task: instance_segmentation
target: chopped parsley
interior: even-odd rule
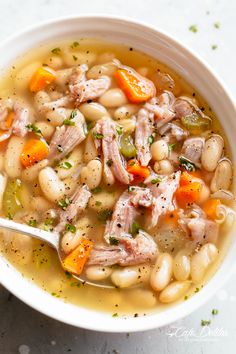
[[[174,149],[176,145],[175,143],[171,144],[168,144],[168,150],[170,154]]]
[[[110,235],[109,240],[110,245],[118,245],[119,244],[119,240],[112,236],[111,237]]]
[[[55,48],[50,51],[54,54],[59,55],[61,53],[61,49],[58,47]]]
[[[156,184],[161,182],[161,179],[159,178],[155,178],[151,180],[152,185],[153,184]]]
[[[70,205],[71,201],[70,202],[69,198],[64,198],[66,199],[62,199],[58,201],[58,205],[61,209],[66,210],[66,208]]]
[[[52,292],[51,295],[58,298],[61,296],[57,294],[58,293]]]
[[[139,223],[135,222],[133,222],[131,229],[131,233],[133,236],[137,234],[138,234],[139,231],[141,227],[140,227]]]
[[[70,47],[73,49],[78,47],[80,45],[78,41],[74,41],[71,45]]]
[[[41,131],[36,125],[32,124],[28,124],[27,126],[26,124],[26,128],[27,128],[29,132],[34,132],[36,135],[41,136],[42,136],[42,132]]]
[[[112,166],[113,162],[113,160],[112,159],[108,159],[106,162],[107,166],[110,167]]]
[[[102,139],[104,137],[103,134],[94,132],[93,134],[96,139]]]
[[[211,322],[210,320],[201,320],[201,326],[208,326],[212,323]]]
[[[197,287],[196,287],[194,292],[197,293],[201,290]]]
[[[212,315],[217,315],[219,312],[217,309],[212,309]]]
[[[219,47],[215,44],[213,44],[211,48],[213,49],[211,50],[215,50]]]
[[[196,170],[195,164],[191,162],[185,158],[181,156],[179,158],[180,164],[183,168],[184,167],[187,171],[192,172]]]
[[[72,168],[72,164],[70,162],[66,161],[62,163],[59,165],[60,168],[68,170],[68,169]]]
[[[65,226],[65,230],[68,231],[72,232],[70,233],[75,233],[76,231],[76,227],[74,225],[67,223]]]
[[[44,228],[42,228],[46,231],[47,231],[54,229],[49,227],[52,226],[54,222],[54,219],[52,218],[47,218],[44,223]]]
[[[96,201],[95,204],[97,206],[101,206],[102,204],[102,202],[100,201]]]
[[[73,287],[78,287],[78,289],[81,285],[81,283],[77,281],[75,282],[70,283],[70,286]]]
[[[188,28],[190,29],[188,30],[194,33],[196,33],[198,30],[196,25],[192,25]]]
[[[113,312],[112,317],[118,317],[118,313],[114,313]]]
[[[7,219],[12,220],[13,220],[13,217],[11,213],[9,212],[8,211],[7,218]]]
[[[102,188],[98,186],[98,187],[95,188],[90,191],[94,194],[97,194],[101,192],[102,190]]]
[[[188,296],[186,294],[184,297],[185,302],[187,299],[188,301]]]
[[[220,28],[220,23],[219,22],[215,22],[214,25],[215,28],[218,29]]]
[[[74,126],[75,124],[76,123],[72,120],[76,117],[77,113],[76,110],[72,110],[72,111],[69,118],[65,119],[63,122],[64,125],[70,126]]]
[[[148,138],[148,142],[151,146],[154,142],[154,136],[152,135],[151,134]]]
[[[71,279],[72,278],[72,274],[70,272],[66,271],[65,270],[65,274],[68,279]]]
[[[118,135],[122,135],[123,128],[121,126],[117,126],[116,129]]]
[[[112,216],[112,210],[108,209],[105,209],[101,211],[98,214],[98,220],[104,223]]]
[[[28,225],[32,227],[36,227],[37,225],[37,221],[34,219],[30,219],[28,223]]]

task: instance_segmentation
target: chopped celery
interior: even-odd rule
[[[9,180],[6,187],[3,197],[3,210],[6,216],[7,215],[11,215],[12,217],[22,208],[21,201],[22,184],[20,180],[19,179],[15,179],[13,180]]]
[[[193,132],[193,131],[200,132],[198,131],[203,131],[210,128],[211,122],[212,121],[208,118],[204,118],[200,116],[196,113],[192,113],[192,114],[184,116],[181,118],[181,122],[184,127]]]
[[[133,143],[132,139],[130,135],[122,135],[120,139],[120,151],[122,155],[126,158],[130,159],[136,156],[136,149]]]

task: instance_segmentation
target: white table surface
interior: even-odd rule
[[[25,354],[60,354],[65,353],[88,354],[135,354],[154,354],[158,353],[169,354],[196,354],[200,353],[213,354],[223,352],[227,354],[236,354],[236,270],[234,275],[212,299],[203,307],[191,315],[175,324],[164,328],[136,334],[106,334],[79,329],[65,325],[38,313],[21,302],[0,286],[0,354],[18,353]],[[230,0],[115,0],[0,0],[0,40],[30,25],[46,19],[72,14],[93,13],[106,13],[123,15],[132,17],[160,27],[174,35],[208,61],[224,81],[235,98],[236,94],[236,76],[235,72],[236,54],[236,0]],[[201,327],[201,319],[211,320],[211,325],[207,327]],[[197,25],[198,33],[193,33],[188,29],[190,25]],[[211,312],[214,307],[220,311],[217,316],[212,316]],[[220,24],[219,30],[213,26],[216,22]],[[213,50],[211,45],[217,45],[217,49]]]

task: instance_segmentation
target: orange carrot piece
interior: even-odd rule
[[[135,103],[140,103],[144,102],[148,100],[155,95],[156,90],[154,84],[149,80],[134,72],[124,69],[118,69],[114,74],[115,77],[120,87],[124,92],[130,102]]]
[[[131,160],[129,160],[127,164],[127,172],[133,175],[135,179],[136,182],[140,182],[144,180],[150,175],[150,171],[148,167],[141,166],[139,162],[137,160],[133,159]]]
[[[75,248],[69,255],[67,255],[63,261],[63,265],[66,270],[74,274],[81,274],[81,273],[88,258],[93,245],[91,241],[86,239],[83,239],[80,244],[80,245]]]
[[[192,182],[187,185],[181,186],[177,189],[177,190],[175,194],[178,205],[183,208],[186,207],[187,204],[191,204],[197,202],[200,196],[201,187],[201,183],[197,182]]]
[[[206,214],[209,218],[214,220],[215,219],[217,218],[217,209],[218,207],[221,203],[219,199],[208,199],[203,205],[203,209]]]
[[[185,171],[181,174],[180,181],[180,186],[184,186],[189,184],[190,183],[195,182],[198,180],[196,179],[201,179],[201,176],[200,172],[197,171],[193,172],[189,172]]]
[[[8,115],[5,121],[5,125],[8,130],[12,125],[14,118],[14,112],[12,111],[11,110],[8,114]]]
[[[165,214],[162,219],[161,219],[163,223],[166,223],[171,224],[176,227],[178,226],[179,214],[179,209],[176,209],[172,211]]]
[[[41,67],[37,69],[37,70],[31,78],[29,88],[31,92],[37,92],[43,89],[48,85],[52,83],[55,79],[56,78],[56,74],[54,70],[50,68],[46,67]]]
[[[21,154],[21,163],[22,163],[24,167],[29,167],[38,162],[44,159],[48,156],[49,150],[49,149],[46,143],[42,140],[35,139],[31,139],[26,142],[26,143]]]

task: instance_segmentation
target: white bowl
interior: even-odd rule
[[[123,43],[140,50],[158,59],[172,68],[183,76],[207,101],[216,113],[223,125],[232,150],[233,163],[235,166],[236,152],[235,138],[236,134],[235,118],[236,114],[234,104],[228,93],[218,78],[206,64],[176,40],[159,30],[147,25],[127,19],[109,16],[95,16],[91,15],[66,18],[50,21],[29,29],[6,40],[0,46],[0,52],[5,54],[0,56],[0,72],[10,65],[19,56],[30,49],[38,46],[42,43],[61,38],[95,37],[114,42]],[[2,257],[0,257],[0,282],[12,293],[23,301],[37,310],[60,321],[83,328],[94,330],[112,332],[126,332],[141,331],[159,327],[169,324],[191,313],[208,300],[226,280],[236,262],[236,239],[232,236],[232,243],[226,256],[220,268],[203,289],[197,294],[188,300],[160,313],[155,313],[142,317],[125,319],[121,318],[112,318],[111,314],[85,309],[68,303],[64,303],[47,293],[24,277]]]

